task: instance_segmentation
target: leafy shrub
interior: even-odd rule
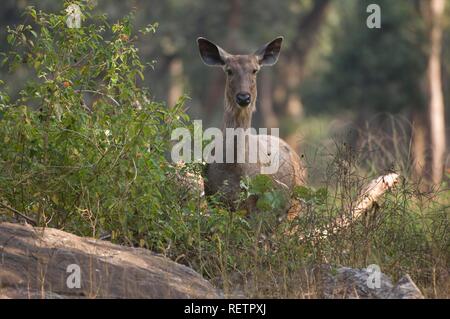
[[[13,70],[25,66],[31,71],[30,80],[20,92],[19,98],[13,101],[3,92],[1,96],[0,128],[0,202],[19,211],[33,219],[41,226],[53,226],[84,235],[98,236],[110,233],[113,240],[156,248],[166,245],[160,239],[172,234],[165,225],[171,215],[181,210],[176,187],[168,181],[173,169],[165,155],[170,146],[170,134],[173,129],[185,125],[188,119],[182,109],[183,101],[169,109],[163,104],[152,101],[148,91],[139,87],[138,83],[146,66],[140,61],[136,47],[131,15],[110,26],[105,16],[93,15],[90,7],[80,4],[84,16],[81,28],[67,28],[65,11],[58,14],[40,12],[31,7],[27,8],[27,14],[32,23],[9,29],[8,41],[13,49],[2,60]]]

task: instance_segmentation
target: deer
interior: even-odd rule
[[[275,186],[290,198],[295,186],[305,184],[306,168],[298,155],[291,146],[281,139],[272,135],[263,135],[249,134],[246,138],[248,142],[240,145],[235,143],[233,152],[236,160],[236,154],[242,153],[248,155],[250,146],[253,142],[258,145],[259,149],[267,158],[253,162],[247,160],[243,162],[214,162],[207,164],[204,178],[205,195],[220,194],[220,198],[233,210],[242,209],[237,206],[241,190],[241,181],[245,178],[252,178],[261,173],[261,169],[269,159],[277,157],[279,165],[277,170],[269,175]],[[221,67],[226,75],[224,111],[222,131],[225,137],[229,128],[247,130],[251,128],[252,116],[256,109],[257,91],[257,74],[263,66],[273,66],[277,61],[280,54],[283,37],[280,36],[256,50],[253,54],[239,55],[230,54],[217,45],[205,38],[199,37],[197,41],[201,59],[208,66]],[[288,199],[283,210],[288,219],[292,219],[299,215],[299,205]],[[242,206],[248,213],[256,211],[256,198],[251,195]],[[275,154],[271,154],[272,150],[271,145],[277,145]],[[226,157],[227,149],[224,144],[224,157]]]

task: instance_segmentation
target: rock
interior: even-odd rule
[[[420,290],[416,285],[408,274],[407,274],[401,278],[397,283],[395,287],[392,290],[389,296],[390,299],[424,299],[424,297]]]
[[[412,280],[408,274],[400,279],[396,285],[393,285],[391,279],[380,271],[378,279],[374,280],[374,273],[365,269],[357,269],[346,267],[340,267],[333,269],[326,265],[323,278],[323,294],[326,299],[351,299],[355,298],[368,299],[423,299],[424,296]]]
[[[8,223],[0,223],[0,298],[165,298],[221,298],[220,293],[197,273],[191,269],[144,249],[120,246],[104,241],[80,237],[60,230],[49,228],[38,228]],[[77,288],[77,265],[80,272],[80,288]]]

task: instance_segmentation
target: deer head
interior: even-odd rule
[[[256,76],[261,67],[274,65],[277,61],[281,48],[283,37],[278,37],[272,41],[266,44],[252,54],[244,55],[235,55],[228,53],[223,49],[205,38],[199,37],[197,41],[201,57],[204,63],[209,66],[218,66],[222,68],[226,74],[225,103],[226,110],[225,117],[225,122],[228,115],[232,120],[244,123],[229,123],[227,127],[249,127],[249,120],[254,109],[255,103],[257,96]]]

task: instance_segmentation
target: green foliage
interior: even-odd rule
[[[27,17],[33,21],[32,25],[22,25],[9,29],[8,41],[12,47],[3,61],[13,70],[24,63],[34,74],[21,91],[18,99],[11,102],[5,94],[1,93],[0,126],[0,200],[37,221],[38,225],[62,228],[79,234],[97,236],[110,233],[113,240],[129,244],[137,244],[158,249],[167,245],[165,238],[174,237],[179,231],[166,226],[172,219],[183,214],[178,189],[169,182],[174,170],[164,155],[170,146],[170,135],[173,129],[185,125],[188,119],[182,110],[183,99],[173,109],[152,101],[148,92],[137,85],[145,67],[138,56],[131,15],[112,25],[108,24],[104,16],[92,15],[89,6],[80,3],[84,17],[81,28],[68,28],[65,22],[66,16],[64,10],[59,14],[41,12],[27,7]]]
[[[247,197],[253,196],[257,196],[256,206],[260,211],[274,213],[272,212],[278,211],[283,208],[284,204],[288,200],[285,195],[279,190],[275,188],[273,180],[267,175],[258,175],[248,181],[248,186],[244,186],[245,189],[247,189]]]
[[[328,67],[322,72],[318,72],[314,78],[309,79],[302,88],[305,103],[317,106],[311,108],[311,112],[336,111],[342,109],[356,111],[360,114],[370,114],[382,112],[398,113],[413,108],[421,108],[425,103],[425,98],[421,89],[423,76],[427,65],[427,36],[425,24],[418,7],[411,1],[395,1],[380,0],[348,1],[343,0],[335,3],[339,16],[331,27],[330,44],[332,48],[322,63]],[[378,29],[369,29],[366,25],[366,18],[370,15],[366,11],[368,4],[378,4],[381,8],[382,27]]]
[[[326,202],[328,192],[326,188],[319,188],[318,190],[314,190],[305,186],[296,186],[294,190],[294,194],[293,195],[297,198],[307,203],[322,205]]]

